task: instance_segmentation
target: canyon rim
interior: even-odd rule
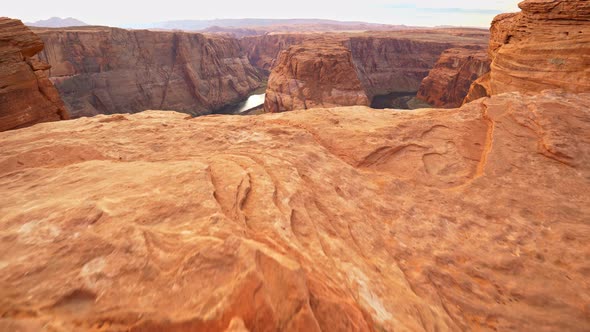
[[[250,19],[165,21],[145,30],[89,25],[86,18],[41,21],[30,28],[17,19],[0,18],[0,331],[590,331],[590,2],[582,0],[525,0],[518,13],[498,14],[488,29],[465,27],[424,27],[315,19],[279,20]],[[244,115],[215,114],[221,109],[265,92],[264,105]],[[408,109],[371,109],[377,97]],[[78,26],[60,26],[65,20]]]

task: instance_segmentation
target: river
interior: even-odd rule
[[[234,104],[225,106],[221,109],[217,110],[212,113],[217,114],[234,114],[234,115],[243,113],[263,105],[265,98],[265,93],[261,94],[257,94],[251,95],[244,101]]]

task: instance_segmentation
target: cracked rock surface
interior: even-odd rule
[[[590,223],[590,95],[546,91],[536,97],[510,93],[482,99],[453,110],[381,111],[359,106],[299,111],[250,117],[208,116],[192,119],[181,113],[152,111],[131,115],[115,115],[48,123],[0,135],[0,330],[43,331],[187,331],[191,330],[224,331],[391,331],[448,330],[581,331],[590,329]]]

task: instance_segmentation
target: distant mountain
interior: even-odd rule
[[[329,30],[355,30],[360,29],[364,30],[371,29],[382,29],[387,27],[400,29],[403,26],[398,26],[373,23],[346,21],[341,21],[322,19],[260,19],[246,18],[244,19],[226,19],[204,20],[179,20],[129,26],[129,28],[155,29],[162,30],[181,30],[190,31],[213,30],[225,30],[251,28],[258,28],[256,29],[266,28],[281,27],[289,27],[300,26],[307,30],[311,27],[324,27]]]
[[[66,18],[53,17],[46,20],[42,20],[30,23],[25,23],[27,26],[40,27],[58,28],[62,27],[83,26],[88,26],[88,24],[79,20],[70,17]]]

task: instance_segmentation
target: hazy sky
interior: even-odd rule
[[[127,26],[140,23],[146,23],[185,19],[244,18],[318,18],[361,21],[381,23],[429,26],[444,25],[487,26],[497,13],[518,11],[517,3],[521,0],[363,0],[359,1],[343,0],[302,0],[288,1],[266,0],[246,0],[238,1],[220,0],[198,1],[176,0],[143,1],[133,0],[101,0],[97,1],[71,0],[29,0],[25,1],[5,1],[0,8],[0,16],[7,16],[29,22],[48,18],[53,16],[64,17],[73,17],[90,24],[117,26]]]

